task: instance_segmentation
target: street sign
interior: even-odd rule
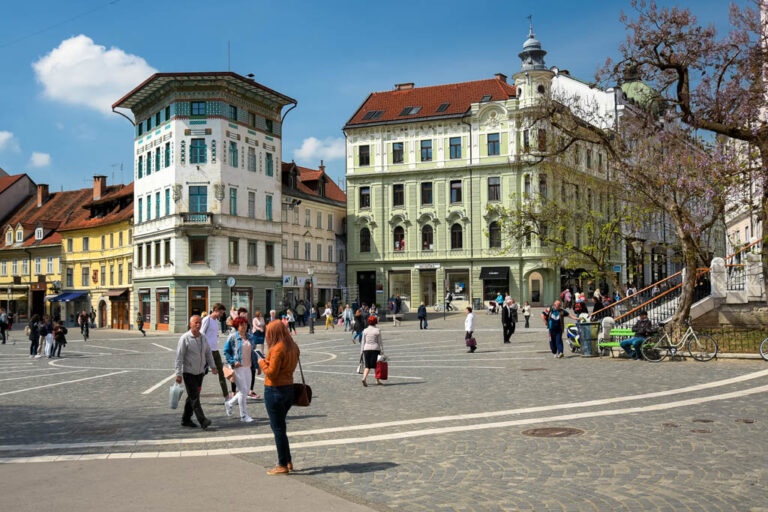
[[[617,273],[621,272],[621,265],[614,265],[613,268],[613,272]]]

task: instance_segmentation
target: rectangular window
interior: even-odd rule
[[[102,286],[106,286],[106,267],[105,265],[101,265],[100,270],[100,285]]]
[[[170,142],[165,143],[165,166],[166,168],[170,166],[171,165],[170,156],[171,155],[170,148]]]
[[[462,157],[461,146],[462,144],[461,137],[451,137],[449,140],[449,153],[450,159],[459,159]]]
[[[145,156],[146,168],[146,174],[148,177],[151,173],[151,166],[152,162],[151,153],[147,152]]]
[[[305,221],[304,226],[306,227],[310,227],[311,225],[311,210],[308,208],[306,208],[305,211]]]
[[[53,274],[54,270],[53,269],[54,265],[53,264],[53,257],[48,257],[47,260],[47,264],[46,273],[49,274]]]
[[[23,259],[22,262],[22,275],[26,275],[29,274],[29,262],[27,259]]]
[[[309,242],[305,242],[305,243],[304,247],[305,251],[304,259],[308,261],[312,260],[311,259],[311,245]]]
[[[3,276],[7,276],[7,263],[6,261],[2,261],[1,263],[0,261],[0,275]]]
[[[191,139],[190,148],[190,158],[189,160],[191,164],[201,164],[206,163],[207,152],[205,138],[195,138]]]
[[[73,251],[73,239],[68,239],[67,242],[67,252],[72,253]]]
[[[161,242],[157,240],[154,244],[154,266],[156,267],[160,267],[161,265]]]
[[[236,142],[230,140],[229,145],[229,162],[230,166],[234,167],[238,167],[238,147]]]
[[[317,212],[316,225],[316,226],[318,229],[322,229],[322,212]]]
[[[106,237],[107,236],[103,235],[101,237],[101,248],[102,250],[106,249]]]
[[[150,114],[150,118],[149,116],[146,121],[146,127],[148,133],[151,130],[152,126],[152,118]]]
[[[421,153],[421,161],[423,162],[432,160],[432,140],[422,140],[420,145]]]
[[[273,196],[268,194],[267,193],[265,200],[266,216],[266,220],[268,221],[272,221],[273,219],[272,204],[273,200]]]
[[[248,112],[248,123],[249,127],[254,128],[256,127],[256,116],[253,112]]]
[[[500,137],[499,133],[492,133],[487,135],[487,143],[488,155],[491,156],[500,155]]]
[[[228,242],[229,252],[229,263],[234,265],[239,264],[239,239],[235,238],[229,238],[229,244]]]
[[[160,192],[156,192],[155,197],[155,218],[159,218],[161,215],[161,199]]]
[[[70,288],[74,287],[74,280],[73,275],[74,273],[73,268],[67,268],[66,271],[66,286]]]
[[[203,186],[189,186],[189,208],[191,213],[202,213],[207,212],[207,187]]]
[[[501,186],[499,177],[492,177],[488,179],[488,201],[499,201],[501,198]]]
[[[327,230],[332,231],[334,230],[333,215],[334,214],[328,214]]]
[[[141,268],[143,268],[143,246],[139,245],[137,246],[136,257],[136,267],[140,269]]]
[[[237,189],[234,188],[230,188],[230,202],[229,207],[230,211],[230,215],[236,216],[237,214]]]
[[[586,165],[588,169],[592,169],[592,151],[591,149],[587,149],[585,153],[586,153]]]
[[[450,203],[458,203],[462,202],[462,180],[454,180],[450,182]]]
[[[297,260],[299,259],[299,243],[298,241],[294,241],[293,244],[293,258]]]
[[[170,265],[171,261],[171,240],[169,239],[165,239],[164,242],[164,256],[163,260],[165,265]]]
[[[206,263],[206,237],[189,237],[190,257],[190,263]]]
[[[248,241],[248,259],[247,264],[250,266],[257,266],[257,242],[253,241]]]
[[[233,105],[229,105],[228,108],[228,116],[230,120],[237,121],[238,117],[238,111],[237,107]]]
[[[523,149],[526,153],[530,151],[530,142],[529,129],[528,131],[527,129],[523,131]]]
[[[317,244],[316,251],[317,249],[316,255],[317,253],[317,262],[322,261],[322,246],[321,244]]]
[[[123,264],[118,264],[118,280],[117,284],[120,285],[123,283]]]
[[[248,192],[248,217],[250,218],[254,218],[256,217],[255,212],[255,196],[256,196],[255,192]]]
[[[192,101],[190,105],[191,113],[192,116],[206,116],[206,102],[202,101]]]
[[[12,274],[13,276],[17,276],[18,274],[18,260],[14,259],[12,262]]]
[[[165,121],[166,121],[170,120],[171,114],[171,110],[170,105],[165,107]]]
[[[36,257],[34,261],[34,273],[38,275],[43,273],[42,272],[42,262],[40,257]]]
[[[138,178],[142,178],[143,176],[143,156],[141,155],[139,156],[138,157],[138,165],[137,163]]]
[[[274,133],[274,124],[273,120],[267,119],[265,119],[265,124],[266,132],[269,133]]]
[[[282,242],[282,252],[281,257],[285,260],[288,256],[287,242],[288,241],[284,240]]]
[[[426,182],[421,184],[421,205],[430,205],[433,203],[432,188],[432,182]]]
[[[150,194],[146,198],[146,220],[149,221],[151,220],[152,209],[151,208],[151,201],[152,199]]]
[[[114,233],[110,233],[110,249],[114,248]]]
[[[299,224],[299,220],[300,214],[298,206],[295,206],[293,210],[293,224],[297,225]]]
[[[392,189],[393,207],[404,206],[404,184],[395,184]]]
[[[83,237],[82,242],[82,250],[84,251],[88,251],[89,249],[89,237]]]
[[[132,267],[133,266],[129,265],[127,267],[127,284],[131,284],[132,282]]]
[[[110,279],[109,277],[110,286],[114,286],[114,265],[110,265]]]
[[[366,166],[370,165],[370,145],[360,145],[359,148],[359,166]]]
[[[265,243],[265,261],[266,267],[274,267],[274,243]]]
[[[359,188],[359,198],[360,208],[370,208],[370,186],[364,186]]]
[[[547,133],[545,129],[538,129],[537,133],[538,143],[538,150],[541,152],[545,152],[547,149]]]
[[[395,142],[392,146],[393,163],[395,164],[404,163],[404,142]]]
[[[137,135],[140,136],[143,134],[143,123],[138,123],[137,128]]]
[[[90,285],[90,268],[87,266],[83,266],[81,270],[81,286],[85,287]]]
[[[166,216],[171,214],[170,195],[170,189],[168,188],[169,189],[165,189],[165,214]]]
[[[248,154],[247,167],[248,171],[252,172],[256,172],[256,155],[255,148],[249,146],[248,150]]]
[[[119,235],[119,246],[122,247],[123,245],[123,232],[120,232]]]
[[[266,175],[270,177],[274,176],[274,164],[273,157],[272,153],[266,153]]]
[[[328,262],[333,262],[333,247],[334,246],[330,245],[328,247]]]

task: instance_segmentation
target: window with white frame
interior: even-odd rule
[[[1,263],[0,261],[0,275],[3,276],[7,276],[7,263],[6,261],[2,261]]]
[[[299,243],[298,241],[294,241],[293,244],[293,258],[297,260],[299,259]]]
[[[28,275],[29,273],[29,260],[27,259],[23,259],[22,262],[22,275]]]
[[[22,229],[18,229],[16,233],[16,242],[22,242],[23,240],[23,231]]]
[[[328,248],[328,260],[329,262],[333,262],[334,261],[333,258],[334,249],[332,245],[329,245]]]
[[[36,257],[34,263],[34,273],[38,275],[42,274],[42,262],[40,257]]]
[[[331,231],[333,231],[333,214],[328,214],[328,222],[327,229]]]
[[[16,259],[12,260],[12,274],[13,276],[17,276],[18,274],[18,261],[19,260]]]
[[[47,260],[46,274],[53,274],[53,257],[48,257]]]
[[[317,244],[317,261],[322,261],[322,246],[321,244]]]
[[[35,233],[35,239],[38,240],[42,240],[43,238],[43,229],[41,228],[36,228]]]
[[[10,230],[9,230],[6,235],[6,244],[9,245],[13,243],[13,232]]]

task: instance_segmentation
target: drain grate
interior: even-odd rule
[[[707,429],[692,429],[691,432],[694,433],[701,433],[699,434],[711,433],[711,430]]]
[[[522,368],[521,371],[528,371],[526,372],[533,371],[545,371],[549,370],[546,368]]]
[[[741,419],[736,419],[735,421],[739,423],[750,424],[756,423],[754,419],[749,419],[743,418]]]
[[[567,427],[546,427],[542,428],[534,428],[523,431],[522,434],[530,437],[553,438],[560,438],[583,434],[585,430]]]
[[[663,423],[662,426],[670,428],[675,428],[679,427],[679,425],[674,423]]]
[[[708,419],[694,419],[693,422],[698,423],[714,423],[714,420]]]

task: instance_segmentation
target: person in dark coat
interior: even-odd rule
[[[422,302],[418,308],[417,312],[417,316],[419,320],[420,329],[427,329],[427,310],[424,302]]]
[[[504,343],[511,343],[510,340],[511,336],[515,331],[515,325],[518,320],[518,306],[513,299],[509,298],[502,308],[501,317],[502,322]]]
[[[37,354],[40,340],[39,325],[41,322],[40,316],[36,314],[31,317],[31,318],[28,324],[29,330],[29,334],[28,338],[30,342],[30,358],[34,358]]]

